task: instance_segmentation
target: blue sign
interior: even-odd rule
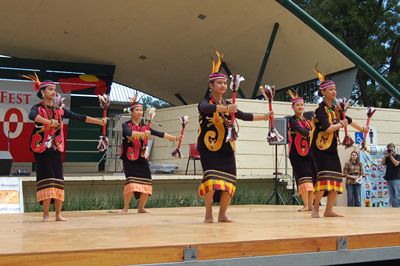
[[[364,138],[363,132],[355,132],[355,144],[361,144],[363,142]]]

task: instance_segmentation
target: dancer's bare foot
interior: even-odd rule
[[[143,209],[138,209],[138,213],[149,213],[147,210]]]
[[[233,220],[229,218],[225,215],[219,215],[218,220],[218,222],[233,222]]]
[[[312,209],[312,213],[311,217],[314,218],[320,218],[319,212],[320,211],[314,208]]]
[[[42,222],[50,222],[51,221],[49,215],[43,215]]]
[[[305,206],[300,209],[297,211],[300,212],[308,211],[311,210],[307,207]]]
[[[128,213],[128,209],[123,209],[118,212],[121,214],[127,214]]]
[[[56,221],[68,221],[68,219],[63,217],[64,216],[58,215],[56,217]]]
[[[205,216],[204,223],[213,223],[214,221],[214,217],[213,219],[212,213],[211,215],[207,215]]]
[[[343,217],[345,216],[336,213],[332,211],[327,212],[326,210],[324,213],[324,217]]]

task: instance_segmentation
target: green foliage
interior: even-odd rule
[[[67,194],[63,206],[64,211],[98,210],[123,209],[123,196],[121,192],[116,192],[103,197],[101,197],[92,193],[82,193],[70,195]],[[165,194],[149,197],[146,208],[186,207],[191,206],[204,206],[204,199],[198,197],[196,193],[180,195],[171,193],[163,193]],[[256,191],[246,188],[238,189],[231,203],[233,205],[256,204],[266,204],[271,191]],[[30,204],[25,204],[25,212],[42,212],[42,207],[37,203]],[[289,199],[290,195],[289,191],[281,191],[285,200]],[[130,208],[136,208],[137,200],[133,199],[130,204]],[[54,205],[51,205],[51,211],[54,211]]]
[[[363,58],[380,73],[390,81],[395,87],[400,87],[400,5],[398,0],[293,0],[297,4],[339,38]],[[352,99],[355,103],[371,106],[390,107],[398,108],[399,106],[390,95],[382,89],[382,87],[360,70],[357,74],[357,83],[354,88]]]
[[[154,107],[158,109],[169,107],[171,106],[170,104],[160,99],[153,97],[149,95],[146,95],[142,97],[140,101],[144,106],[149,107]]]

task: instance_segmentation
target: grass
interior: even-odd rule
[[[92,193],[66,194],[65,201],[63,205],[63,211],[95,210],[123,209],[123,196],[121,192],[114,192],[113,194],[106,196]],[[164,194],[155,195],[149,198],[145,208],[185,207],[194,206],[204,206],[204,199],[198,197],[195,193],[191,194],[184,194],[162,193]],[[240,188],[232,199],[231,205],[258,204],[267,204],[271,191],[255,191],[244,188]],[[41,205],[37,203],[25,203],[25,212],[38,212],[42,211]],[[286,203],[290,196],[290,192],[284,191],[280,191]],[[133,199],[130,204],[130,208],[136,208],[137,200]],[[54,211],[54,205],[52,205],[50,210]]]

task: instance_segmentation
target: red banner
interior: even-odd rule
[[[85,89],[94,88],[94,93],[98,95],[101,95],[107,92],[107,85],[104,81],[93,75],[79,75],[79,76],[72,78],[63,78],[59,79],[59,84],[62,90],[62,92],[66,93]]]

